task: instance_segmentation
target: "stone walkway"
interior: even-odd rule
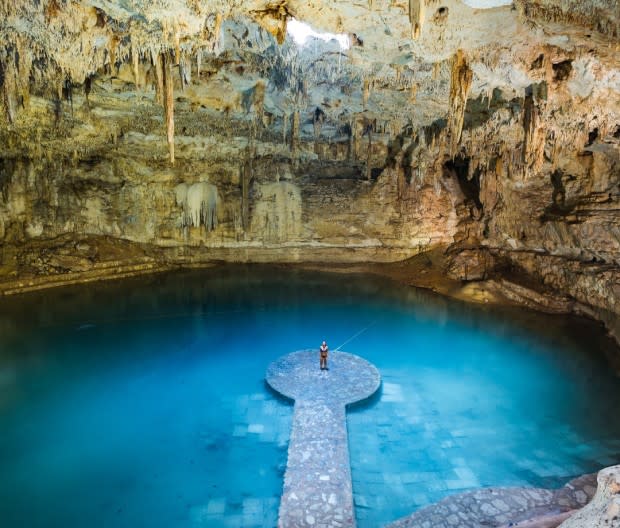
[[[354,527],[355,523],[345,410],[346,405],[363,400],[373,395],[380,386],[380,374],[374,366],[357,356],[343,352],[330,352],[328,364],[329,370],[320,370],[318,350],[305,350],[291,353],[278,359],[268,367],[266,378],[269,385],[282,395],[295,401],[294,413],[283,492],[280,504],[278,524],[279,528],[326,527]]]

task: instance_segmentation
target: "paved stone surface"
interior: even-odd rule
[[[346,405],[368,398],[380,387],[380,374],[374,366],[357,356],[343,352],[330,352],[328,370],[319,370],[319,356],[317,350],[305,350],[291,353],[277,360],[268,367],[266,378],[272,388],[295,402],[292,431],[289,445],[287,466],[279,513],[278,526],[282,528],[313,527],[354,527],[355,521],[345,411]]]
[[[433,505],[429,506],[393,523],[389,524],[387,528],[471,528],[507,526],[526,526],[529,519],[539,519],[576,509],[581,508],[591,500],[596,490],[596,474],[579,477],[571,481],[558,490],[551,490],[535,488],[487,488],[451,496]]]

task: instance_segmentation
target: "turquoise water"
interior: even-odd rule
[[[370,276],[325,274],[259,267],[231,267],[53,290],[0,300],[0,517],[3,527],[116,527],[275,526],[293,407],[271,395],[262,381],[268,363],[283,354],[327,341],[333,349],[364,328],[368,328],[343,349],[364,356],[382,371],[383,390],[370,404],[349,411],[349,436],[358,526],[374,528],[452,493],[479,486],[522,485],[559,486],[570,477],[620,462],[620,382],[606,365],[605,354],[618,353],[599,326],[581,319],[467,305]]]

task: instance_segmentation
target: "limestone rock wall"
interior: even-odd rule
[[[206,262],[219,259],[336,262],[399,261],[428,250],[445,249],[445,273],[456,280],[510,282],[512,298],[528,290],[543,304],[591,313],[616,328],[620,305],[620,227],[618,223],[620,162],[620,8],[613,0],[518,0],[515,5],[477,10],[457,0],[326,2],[246,0],[240,2],[179,0],[112,2],[48,0],[41,2],[0,2],[0,222],[0,280],[5,281],[75,272],[100,264],[111,251],[116,259],[150,258],[158,262]],[[316,37],[301,45],[286,30],[293,18],[311,23],[316,31],[338,32],[348,45]]]
[[[5,162],[1,170],[0,232],[6,244],[20,245],[32,240],[52,240],[62,234],[109,236],[164,248],[185,247],[256,249],[271,246],[306,248],[310,256],[312,248],[329,247],[334,254],[329,260],[399,260],[435,244],[451,242],[453,230],[449,198],[438,199],[435,190],[418,193],[415,205],[401,203],[397,178],[390,173],[368,182],[361,169],[346,167],[336,161],[319,162],[309,153],[309,161],[292,165],[290,160],[275,162],[271,153],[263,160],[253,156],[251,170],[245,164],[245,145],[242,140],[239,150],[231,152],[229,160],[185,160],[184,148],[177,148],[178,159],[173,167],[164,160],[158,164],[128,151],[134,149],[148,151],[144,146],[128,145],[126,151],[103,159],[79,160],[24,160]],[[213,155],[220,148],[214,144],[208,155]],[[360,253],[346,256],[350,248]]]
[[[586,526],[590,528],[616,528],[620,527],[620,466],[612,466],[599,472],[597,478],[598,486],[595,496],[589,504],[569,518],[568,520],[561,524],[561,528],[580,528]]]

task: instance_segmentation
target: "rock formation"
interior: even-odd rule
[[[597,474],[580,476],[570,481],[560,489],[553,490],[528,487],[524,488],[515,487],[505,488],[485,488],[448,496],[435,504],[424,507],[409,515],[390,524],[385,528],[477,528],[489,526],[500,528],[557,528],[568,518],[574,515],[591,501],[597,491]]]
[[[0,11],[0,289],[5,291],[211,260],[249,261],[398,262],[426,252],[440,252],[442,274],[453,281],[473,281],[490,295],[545,309],[589,313],[620,332],[620,228],[618,217],[620,194],[620,8],[617,0],[490,0],[408,0],[331,1],[271,0],[43,1],[1,0]],[[292,20],[309,23],[316,33],[301,44],[287,31]]]
[[[613,466],[600,471],[598,475],[598,485],[596,493],[591,502],[585,507],[576,513],[561,525],[562,528],[580,528],[584,527],[593,528],[616,528],[620,527],[620,466]]]

